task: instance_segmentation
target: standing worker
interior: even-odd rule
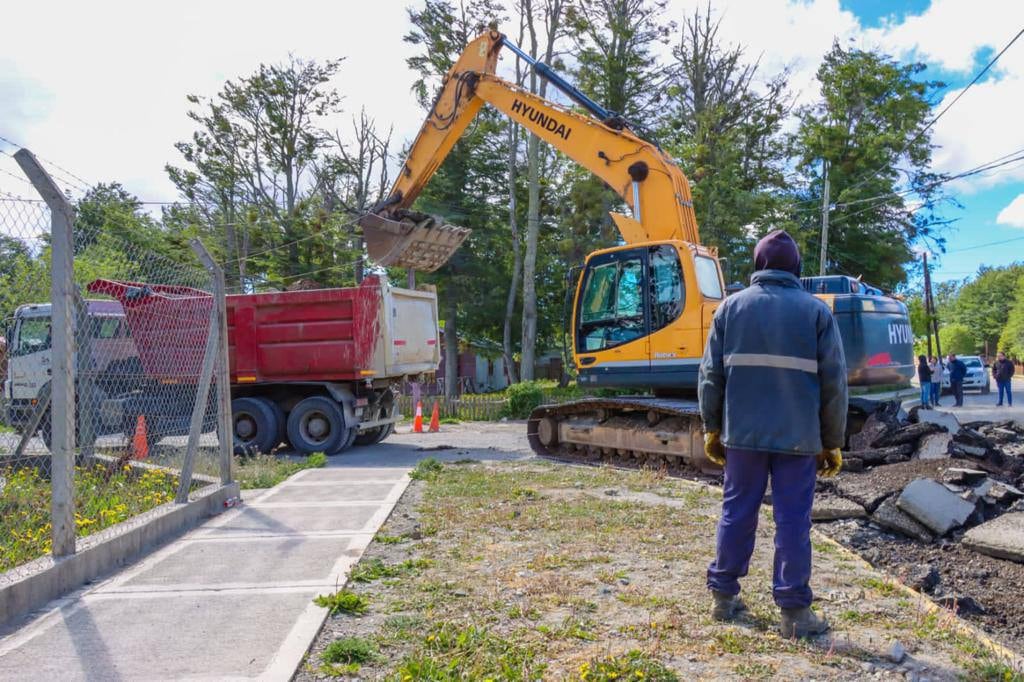
[[[992,368],[992,375],[996,382],[998,389],[998,399],[997,406],[1002,406],[1005,393],[1008,406],[1012,406],[1012,379],[1015,369],[1013,363],[1008,360],[1004,352],[997,353],[997,359]]]
[[[929,366],[926,355],[918,355],[918,362],[917,371],[921,390],[920,401],[921,408],[926,409],[931,405],[932,372]]]
[[[933,407],[939,407],[942,388],[942,382],[944,370],[941,360],[935,356],[931,356],[929,364],[929,368],[931,372],[931,403]]]
[[[730,621],[746,608],[739,598],[739,579],[746,575],[754,547],[759,511],[770,475],[776,535],[773,580],[773,598],[781,610],[780,631],[784,637],[808,637],[828,631],[828,621],[811,611],[811,511],[817,471],[831,477],[841,469],[847,410],[847,374],[842,342],[828,305],[804,291],[799,279],[801,260],[797,245],[786,231],[777,230],[764,237],[754,249],[755,268],[750,287],[726,299],[715,313],[700,369],[698,387],[701,414],[705,425],[705,454],[724,468],[723,509],[718,529],[716,557],[708,569],[707,582],[714,599],[713,618]]]
[[[951,389],[955,399],[955,407],[963,407],[963,380],[967,373],[966,365],[956,357],[954,353],[948,354],[948,363],[947,368],[949,372]]]

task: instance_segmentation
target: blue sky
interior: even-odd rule
[[[413,49],[401,41],[408,28],[405,8],[422,0],[391,0],[361,5],[356,18],[349,3],[293,0],[288,4],[291,17],[317,16],[317,21],[280,21],[278,0],[188,0],[140,5],[133,0],[105,0],[93,3],[58,0],[48,3],[14,3],[5,9],[5,28],[0,46],[0,135],[24,145],[77,176],[63,175],[72,194],[80,194],[78,177],[89,183],[117,180],[145,201],[177,200],[163,165],[180,162],[173,145],[191,134],[186,94],[216,94],[226,78],[253,72],[260,63],[282,61],[290,54],[321,60],[347,57],[334,84],[345,96],[345,114],[328,123],[346,133],[351,115],[363,107],[380,122],[393,124],[397,149],[416,133],[423,115],[409,89],[413,79],[404,62]],[[818,97],[814,73],[834,40],[929,64],[923,76],[948,83],[936,111],[957,94],[987,60],[1024,26],[1024,0],[712,0],[711,9],[721,21],[720,38],[743,46],[767,78],[787,68],[787,80],[799,105]],[[1024,37],[934,127],[934,169],[954,174],[1024,148]],[[944,209],[956,221],[946,232],[948,253],[937,257],[936,280],[967,277],[982,264],[1001,265],[1024,258],[1024,165],[1015,163],[988,177],[976,177],[949,185],[949,191],[963,207]],[[32,189],[7,173],[19,174],[8,145],[0,141],[0,191],[28,196]],[[708,0],[669,0],[668,18],[681,21]],[[41,26],[46,26],[47,40],[39,40]]]

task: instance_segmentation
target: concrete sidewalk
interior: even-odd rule
[[[374,460],[367,457],[338,458],[328,468],[304,470],[277,487],[264,491],[108,579],[55,602],[40,616],[0,641],[0,680],[236,679],[288,680],[292,675],[327,613],[311,602],[316,595],[338,589],[408,485],[408,466],[365,466]]]

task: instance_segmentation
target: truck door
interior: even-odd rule
[[[50,381],[51,369],[51,317],[38,315],[18,318],[10,348],[8,363],[8,369],[10,392],[9,398],[13,401],[25,401],[37,398],[42,387]]]

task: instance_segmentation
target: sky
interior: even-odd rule
[[[289,55],[320,60],[346,58],[334,84],[343,95],[344,112],[330,123],[344,134],[361,106],[383,126],[394,125],[395,149],[414,136],[423,116],[410,90],[414,77],[404,63],[414,50],[401,39],[410,30],[406,9],[420,0],[379,0],[375,3],[252,0],[240,1],[152,3],[100,0],[88,3],[58,0],[47,3],[8,3],[0,29],[0,137],[33,150],[77,197],[84,185],[117,180],[144,201],[174,201],[177,197],[163,166],[181,162],[173,143],[188,139],[194,127],[187,116],[187,94],[214,95],[228,79],[252,73],[260,63],[283,62]],[[927,63],[923,77],[948,84],[937,96],[935,114],[959,94],[989,60],[1024,27],[1024,0],[712,0],[711,8],[721,19],[720,37],[743,47],[767,77],[788,68],[788,81],[798,103],[813,102],[817,95],[815,71],[834,41],[866,49],[880,49],[901,60]],[[982,264],[996,266],[1024,259],[1024,164],[1017,163],[948,185],[955,202],[943,210],[955,222],[946,229],[947,253],[933,257],[935,281],[968,277]],[[1024,148],[1024,36],[934,125],[934,170],[956,174]],[[0,191],[26,197],[34,196],[10,155],[17,148],[0,140]],[[670,0],[668,18],[680,21],[707,0]]]

